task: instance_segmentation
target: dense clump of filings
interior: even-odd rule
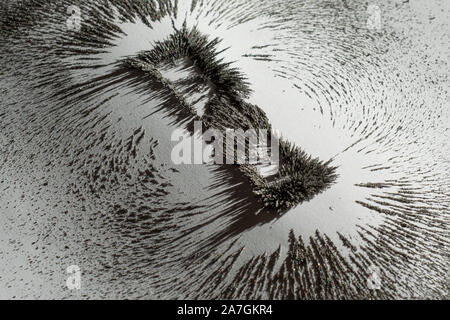
[[[220,62],[215,59],[218,53],[215,49],[221,40],[217,38],[210,41],[195,28],[189,31],[185,25],[183,28],[170,36],[166,41],[156,42],[154,48],[150,51],[142,53],[131,60],[144,62],[154,66],[160,65],[163,63],[174,63],[181,58],[188,57],[200,72],[200,76],[213,85],[215,91],[218,96],[226,96],[233,99],[241,99],[249,96],[251,92],[248,84],[245,79],[237,69],[230,67],[230,63]]]
[[[226,128],[247,130],[252,129],[265,129],[270,133],[272,129],[266,114],[257,106],[247,103],[244,99],[250,95],[251,91],[245,77],[236,69],[231,67],[229,63],[225,63],[216,59],[218,53],[216,48],[220,40],[216,38],[210,41],[195,28],[190,30],[184,25],[182,29],[177,31],[164,41],[156,42],[154,47],[151,51],[143,52],[136,56],[125,61],[126,65],[143,71],[157,81],[173,91],[173,95],[179,98],[181,105],[189,110],[195,118],[203,121],[203,130],[213,128],[225,132]],[[336,178],[335,168],[317,159],[313,159],[298,147],[283,139],[276,137],[279,141],[280,155],[279,171],[273,176],[265,178],[259,174],[254,164],[240,164],[241,171],[249,178],[253,185],[255,193],[265,207],[279,211],[285,210],[313,197],[331,185]],[[212,88],[213,95],[205,106],[204,114],[200,118],[196,113],[195,109],[177,92],[170,82],[162,76],[158,69],[164,64],[174,63],[185,57],[190,60],[201,78],[206,83]]]
[[[255,193],[260,197],[265,206],[276,208],[288,208],[294,206],[299,203],[309,200],[332,184],[336,180],[335,167],[328,166],[328,163],[324,163],[317,159],[313,159],[298,147],[281,138],[279,143],[280,149],[280,164],[277,179],[270,183],[266,183],[263,181],[256,183]]]

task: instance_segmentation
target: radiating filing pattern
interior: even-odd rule
[[[446,298],[447,294],[449,200],[450,196],[448,77],[449,1],[390,1],[370,4],[358,1],[224,1],[77,1],[82,22],[67,24],[69,0],[31,1],[7,1],[0,6],[0,67],[0,127],[0,297],[163,298],[377,298],[398,297]],[[338,167],[336,183],[326,191],[281,215],[273,215],[262,210],[243,175],[232,167],[208,165],[174,165],[170,160],[172,130],[189,127],[193,116],[182,108],[180,94],[188,101],[201,101],[190,96],[204,96],[205,86],[173,92],[143,74],[123,65],[123,61],[151,48],[181,28],[184,22],[212,39],[219,37],[218,56],[245,76],[252,92],[247,101],[260,107],[274,127],[309,154]],[[83,271],[82,289],[73,293],[64,286],[67,265],[78,264]],[[193,78],[192,69],[177,61],[163,72],[177,79],[176,89]],[[369,284],[374,269],[379,271],[379,287]]]

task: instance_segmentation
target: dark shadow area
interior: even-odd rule
[[[204,243],[199,245],[199,252],[206,253],[219,244],[223,243],[256,226],[272,222],[282,216],[286,211],[277,211],[264,208],[253,192],[253,188],[250,181],[240,169],[238,165],[215,165],[214,169],[215,181],[207,190],[212,192],[216,189],[224,189],[221,191],[201,201],[210,207],[223,206],[224,198],[227,204],[227,208],[204,222],[191,227],[181,236],[173,240],[176,241],[223,218],[228,219],[228,225],[222,229],[217,231]],[[117,62],[109,73],[59,91],[54,94],[54,98],[64,101],[72,100],[72,104],[81,100],[88,101],[94,99],[98,94],[113,93],[127,88],[144,97],[144,104],[155,99],[162,101],[142,120],[157,113],[163,113],[165,117],[173,119],[172,123],[192,132],[192,126],[195,119],[190,110],[186,110],[179,102],[178,98],[171,89],[159,83],[146,73],[138,70],[130,69]],[[219,203],[217,199],[222,199]]]

